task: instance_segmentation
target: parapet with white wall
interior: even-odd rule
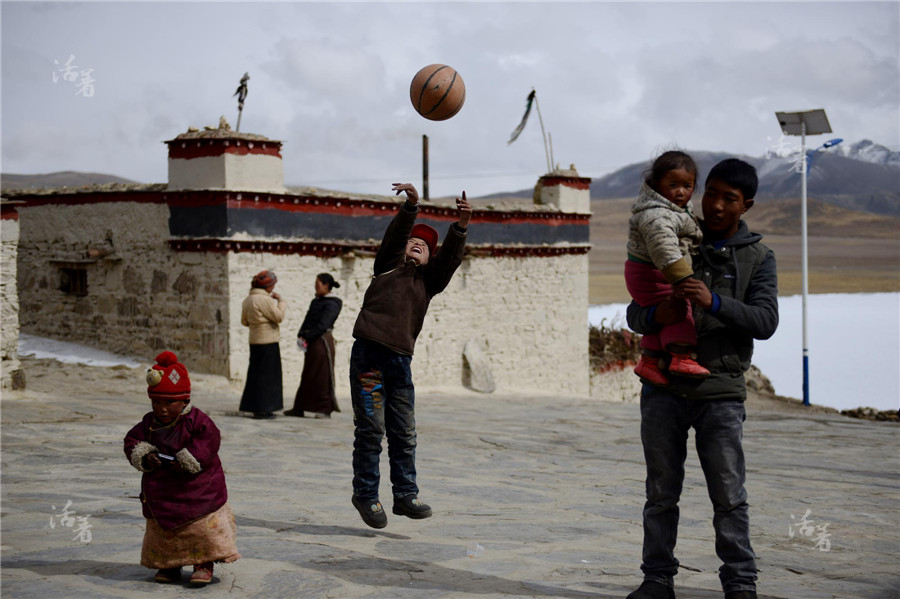
[[[202,131],[192,130],[166,142],[168,146],[168,190],[201,189],[223,189],[281,193],[285,191],[280,141],[271,140],[261,135],[233,132],[223,119],[219,128]]]
[[[535,187],[534,198],[535,204],[553,206],[566,213],[590,213],[590,200],[589,193],[591,178],[580,177],[573,163],[568,169],[561,169],[557,166],[553,171],[541,177]]]

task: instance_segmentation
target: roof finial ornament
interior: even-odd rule
[[[245,72],[234,95],[238,97],[238,109],[239,113],[235,131],[239,133],[242,112],[244,104],[248,91],[247,81],[250,79],[249,74]]]

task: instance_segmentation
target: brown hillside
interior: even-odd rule
[[[876,215],[848,210],[811,199],[808,205],[809,291],[816,293],[900,292],[900,218]],[[627,236],[627,224],[633,198],[612,200],[592,200],[589,302],[593,304],[627,302],[629,298],[622,276]],[[757,203],[747,214],[746,219],[752,231],[764,234],[764,243],[775,251],[779,269],[779,294],[794,295],[801,293],[801,259],[800,200],[795,199]]]
[[[900,217],[895,217],[851,210],[810,198],[807,208],[808,228],[809,235],[836,237],[859,237],[900,240]],[[750,211],[748,220],[760,232],[771,235],[799,235],[801,219],[801,203],[799,199],[788,199],[757,203]]]

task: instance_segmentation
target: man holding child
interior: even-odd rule
[[[627,599],[675,599],[673,579],[680,563],[674,556],[688,433],[694,427],[698,454],[714,509],[715,549],[721,561],[720,579],[726,599],[756,599],[757,560],[750,543],[742,432],[746,394],[744,375],[751,362],[754,340],[771,338],[778,324],[777,281],[774,253],[760,242],[761,236],[750,232],[741,216],[752,207],[758,181],[754,166],[734,158],[718,163],[707,176],[703,200],[703,241],[694,260],[694,276],[675,286],[675,299],[686,298],[695,306],[698,362],[710,370],[709,378],[695,379],[673,376],[666,387],[644,382],[641,395],[641,435],[646,465],[646,501],[643,511],[643,583]],[[665,301],[656,306],[642,307],[632,301],[627,310],[628,326],[638,333],[654,333],[663,325],[684,319],[685,301]]]

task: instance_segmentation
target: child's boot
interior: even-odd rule
[[[194,566],[193,574],[190,579],[191,584],[200,585],[208,584],[212,580],[213,570],[213,562],[205,562],[205,563]]]
[[[174,567],[176,568],[159,569],[154,576],[154,581],[161,583],[172,583],[180,581],[181,577],[181,567]]]
[[[692,378],[707,378],[710,374],[709,370],[697,363],[691,354],[681,353],[673,353],[671,361],[668,368],[669,372],[685,377]]]
[[[660,386],[668,386],[670,383],[669,379],[664,375],[660,368],[658,358],[643,354],[634,371],[640,378],[652,384]]]

